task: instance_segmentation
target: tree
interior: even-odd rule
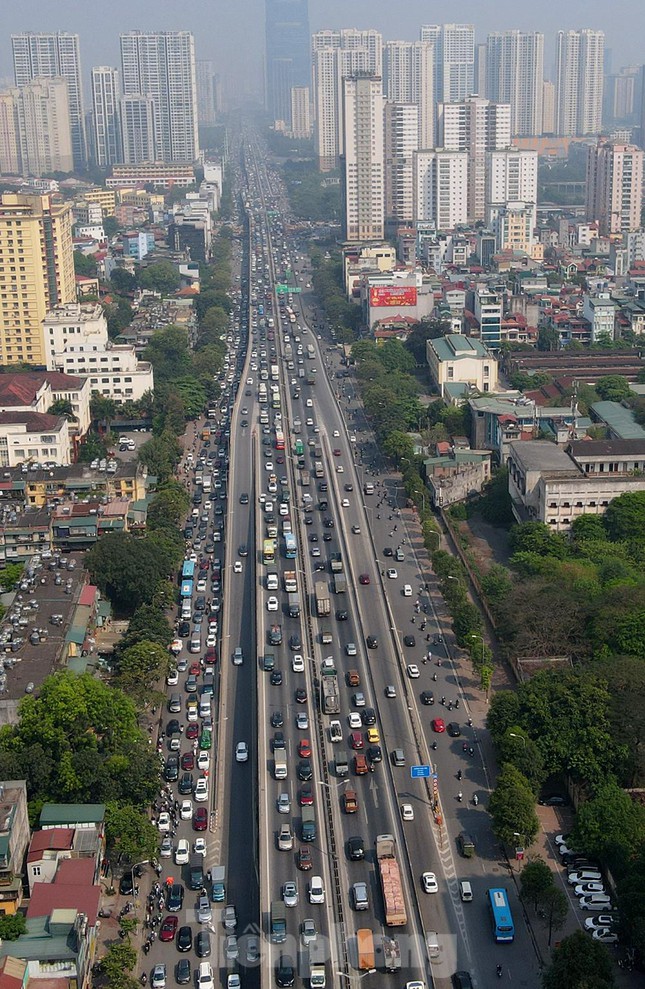
[[[549,928],[548,943],[550,948],[552,941],[552,932],[562,927],[569,913],[569,901],[563,890],[553,884],[543,891],[540,897],[540,905],[545,915],[546,922]]]
[[[90,413],[94,422],[103,422],[107,424],[115,418],[117,413],[117,404],[113,399],[105,397],[98,392],[93,391],[90,401]]]
[[[158,489],[151,502],[147,514],[147,529],[171,527],[178,527],[183,518],[187,513],[190,501],[186,490],[178,481],[170,480]]]
[[[510,552],[516,553],[529,552],[536,553],[542,556],[550,556],[559,559],[564,559],[568,554],[568,548],[566,540],[561,534],[552,532],[545,523],[537,522],[525,522],[512,527],[509,537]]]
[[[596,858],[611,862],[611,866],[626,868],[628,862],[642,846],[645,840],[645,808],[636,802],[612,780],[598,788],[593,798],[584,803],[579,807],[573,834],[573,842]]]
[[[588,515],[584,514],[574,519],[571,526],[570,533],[574,541],[578,544],[590,539],[595,540],[607,540],[607,533],[603,517],[599,515]]]
[[[382,445],[383,453],[398,465],[405,459],[412,461],[414,454],[414,447],[411,439],[406,433],[398,431],[394,431],[387,436]]]
[[[154,436],[140,447],[138,453],[138,461],[147,467],[149,473],[157,477],[159,482],[163,483],[171,477],[181,454],[181,449],[177,441],[176,436],[166,430],[159,436]]]
[[[111,303],[103,303],[103,311],[106,318],[109,338],[113,340],[121,334],[123,330],[129,326],[133,319],[134,311],[129,302],[125,299],[116,297]]]
[[[518,695],[515,691],[500,690],[496,692],[491,701],[486,722],[492,738],[496,745],[511,731],[516,730],[519,735],[523,733],[518,727],[520,720],[520,703]]]
[[[86,255],[79,251],[74,251],[73,256],[74,268],[75,274],[85,277],[96,277],[97,269],[96,259],[91,255]]]
[[[139,984],[130,974],[134,969],[137,963],[137,953],[130,940],[128,936],[122,940],[118,940],[109,944],[107,950],[100,963],[102,973],[109,989],[135,989]]]
[[[119,649],[124,650],[144,640],[156,643],[165,648],[170,644],[174,637],[173,630],[163,609],[153,603],[141,605],[135,612],[129,623],[127,631],[120,641]]]
[[[615,983],[613,976],[611,957],[605,946],[590,939],[586,933],[580,930],[561,941],[560,945],[554,950],[552,963],[543,976],[543,989],[614,989]]]
[[[428,340],[437,339],[450,332],[450,322],[440,319],[424,318],[412,330],[405,342],[405,347],[409,350],[417,364],[425,367],[427,363],[426,357]]]
[[[0,937],[2,940],[13,941],[17,940],[20,936],[26,933],[26,919],[24,914],[19,913],[7,914],[0,915]]]
[[[132,864],[155,856],[158,848],[158,833],[144,812],[129,804],[118,807],[111,804],[106,807],[106,838],[109,857],[115,862]]]
[[[519,841],[531,845],[539,830],[539,822],[535,812],[535,797],[526,778],[513,765],[505,764],[499,774],[496,787],[490,796],[489,809],[491,815],[494,834],[507,845],[514,845]]]
[[[645,846],[636,859],[630,862],[628,873],[617,883],[618,907],[621,939],[643,958],[645,954],[645,899],[642,892],[645,881]]]
[[[162,296],[172,294],[180,287],[180,278],[179,271],[172,262],[165,260],[153,263],[140,273],[139,280],[141,287],[150,291],[159,292]]]
[[[149,361],[153,364],[155,376],[155,386],[162,381],[171,381],[189,372],[190,368],[190,356],[187,331],[182,327],[171,324],[157,331],[150,339],[143,353],[143,359]]]
[[[127,533],[118,532],[107,534],[97,541],[86,556],[86,565],[94,581],[110,599],[116,608],[129,615],[141,605],[151,601],[159,584],[164,581],[179,560],[159,551],[162,545],[150,537],[143,539],[137,538]]]
[[[520,890],[522,899],[533,904],[533,909],[537,911],[543,893],[554,886],[553,874],[548,864],[538,857],[526,863],[520,875]]]
[[[128,295],[134,293],[137,287],[137,280],[136,276],[125,268],[121,267],[115,267],[110,276],[110,282],[116,292],[121,295]]]
[[[638,538],[644,538],[645,532],[645,491],[637,491],[623,494],[611,501],[607,508],[604,517],[605,527],[610,539],[616,541],[628,541],[635,538],[638,533]]]
[[[602,400],[620,402],[629,397],[631,393],[631,390],[627,379],[621,375],[616,374],[604,376],[595,383],[595,389]]]
[[[500,468],[495,473],[490,481],[483,490],[482,497],[479,503],[479,509],[484,520],[490,524],[507,528],[513,523],[512,505],[508,485],[508,468]]]
[[[536,743],[525,734],[517,725],[514,730],[510,730],[496,741],[496,752],[498,760],[502,763],[512,763],[527,779],[533,792],[537,792],[546,776],[543,757]]]
[[[47,411],[50,415],[66,418],[69,421],[77,421],[77,418],[74,413],[71,401],[64,399],[58,399],[50,405]]]
[[[168,674],[170,666],[170,658],[167,649],[155,642],[144,639],[120,652],[118,662],[118,670],[117,685],[127,695],[144,703],[152,687]]]

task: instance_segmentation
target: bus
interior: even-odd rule
[[[271,396],[271,405],[273,409],[279,409],[281,405],[280,393],[277,386],[273,386]]]
[[[190,579],[189,580],[194,579],[195,567],[195,562],[191,560],[185,560],[183,564],[182,573],[182,580]]]
[[[193,589],[193,580],[189,579],[182,579],[180,593],[181,599],[189,599],[192,597]]]
[[[266,538],[263,543],[263,563],[266,565],[273,563],[275,560],[275,540],[272,538]]]
[[[296,456],[303,456],[304,452],[304,445],[302,440],[298,439],[295,443],[294,451]]]
[[[496,942],[512,942],[514,939],[514,926],[507,894],[505,888],[488,888],[487,895],[489,909],[492,921],[493,935]]]
[[[296,539],[293,533],[286,533],[284,537],[285,545],[285,557],[288,559],[295,559],[297,554],[297,546]]]
[[[275,450],[285,450],[285,440],[283,431],[280,429],[276,429],[275,434]]]
[[[258,387],[258,400],[260,404],[266,404],[267,400],[267,388],[265,382],[261,381]]]

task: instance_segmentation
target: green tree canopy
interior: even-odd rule
[[[552,962],[543,977],[543,989],[614,989],[615,985],[613,974],[611,958],[605,946],[592,940],[584,931],[578,931],[563,940],[554,952]]]
[[[499,774],[496,787],[490,797],[489,806],[494,834],[504,843],[511,846],[521,843],[531,844],[539,830],[539,823],[535,810],[535,796],[530,787],[528,780],[513,765],[505,764]]]
[[[155,857],[158,847],[158,833],[144,811],[130,804],[120,805],[109,804],[106,809],[106,839],[109,855],[112,860],[130,864]]]
[[[645,845],[645,808],[633,801],[631,797],[612,780],[598,788],[594,797],[579,806],[573,834],[574,845],[584,849],[592,855],[625,871],[629,860]]]
[[[74,413],[71,401],[70,400],[61,398],[54,401],[47,410],[48,414],[65,418],[69,421],[76,421],[77,419]]]
[[[629,397],[631,390],[627,379],[621,375],[616,374],[604,376],[595,383],[595,389],[602,400],[620,402]]]
[[[139,275],[139,282],[142,288],[152,291],[158,292],[163,296],[173,294],[180,287],[180,278],[179,271],[172,262],[165,260],[161,260],[150,265],[141,271]]]
[[[130,614],[143,604],[151,601],[158,587],[174,568],[176,561],[160,551],[160,544],[149,537],[142,539],[126,533],[119,532],[107,534],[97,541],[86,556],[86,566],[93,580],[110,599],[118,610]]]
[[[116,684],[127,696],[135,698],[142,706],[149,698],[152,689],[167,675],[170,667],[170,656],[167,649],[160,644],[143,638],[137,643],[119,652]]]
[[[526,863],[520,875],[520,886],[521,896],[524,901],[533,905],[536,910],[544,892],[554,886],[554,876],[548,864],[539,857]]]
[[[123,267],[115,267],[110,276],[110,282],[115,292],[122,295],[127,295],[133,293],[137,287],[137,280],[136,276]]]
[[[605,526],[610,538],[615,541],[629,541],[635,538],[645,539],[645,491],[627,492],[612,500],[608,506],[604,516]]]
[[[87,255],[80,251],[74,251],[73,256],[75,274],[85,277],[96,277],[97,271],[97,264],[94,255]]]

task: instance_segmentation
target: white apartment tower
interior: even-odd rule
[[[290,91],[291,107],[291,137],[295,139],[309,139],[311,136],[311,116],[310,93],[309,87],[303,87],[293,86]]]
[[[212,127],[216,124],[214,75],[213,64],[211,60],[197,59],[196,64],[196,80],[197,96],[198,124],[205,127]]]
[[[73,144],[69,108],[69,93],[67,83],[63,78],[38,78],[14,91],[17,127],[16,137],[20,158],[20,172],[26,176],[41,176],[55,171],[70,172],[74,170]]]
[[[118,70],[110,67],[100,66],[91,68],[91,83],[93,110],[94,146],[97,165],[103,169],[123,160],[121,144],[121,132],[119,110]]]
[[[122,75],[123,96],[139,96],[152,100],[156,160],[167,162],[194,162],[198,153],[197,89],[194,36],[188,31],[172,32],[132,32],[120,35]]]
[[[600,134],[602,119],[603,90],[604,32],[585,29],[578,31],[559,31],[556,40],[556,133],[561,136],[583,136]]]
[[[435,101],[440,102],[450,102],[462,100],[473,94],[475,50],[474,28],[472,24],[425,25],[421,27],[421,41],[434,43],[435,71]]]
[[[122,96],[120,104],[121,138],[123,154],[123,163],[131,165],[136,165],[156,161],[155,146],[154,113],[153,101],[149,98],[140,95]]]
[[[371,73],[382,76],[382,35],[373,30],[344,29],[340,31],[327,30],[314,33],[312,41],[313,108],[315,123],[314,138],[320,171],[328,171],[338,167],[339,159],[343,152],[343,129],[342,124],[343,78],[359,73]]]
[[[485,218],[486,171],[487,153],[508,148],[511,142],[510,127],[510,104],[496,104],[478,97],[471,97],[458,103],[442,103],[438,108],[439,145],[447,150],[468,152],[468,218],[471,223]]]
[[[399,104],[415,104],[418,109],[418,122],[419,148],[429,148],[434,146],[434,119],[435,115],[434,96],[434,45],[430,42],[415,42],[393,41],[386,44],[384,54],[384,69],[385,91],[387,100]]]
[[[643,172],[645,152],[633,145],[605,142],[599,142],[597,146],[589,147],[587,161],[587,189],[586,212],[587,220],[599,222],[601,234],[605,236],[623,234],[640,229],[641,223],[641,212],[643,204]]]
[[[544,35],[538,32],[523,32],[516,30],[488,34],[486,58],[486,97],[497,103],[509,103],[511,108],[511,132],[513,136],[533,136],[542,134]]]
[[[414,222],[432,222],[438,231],[449,231],[460,225],[466,224],[468,217],[468,154],[463,151],[448,151],[441,148],[431,150],[421,150],[414,154],[413,177],[414,199]]]
[[[56,33],[38,33],[26,32],[11,36],[15,83],[19,88],[37,78],[64,78],[68,88],[69,114],[75,169],[84,169],[87,158],[79,41],[78,34]]]
[[[399,226],[412,224],[413,220],[413,157],[419,146],[419,122],[418,107],[411,103],[385,103],[384,130],[385,170],[384,176],[385,188],[385,213],[386,235],[393,235]]]
[[[381,76],[369,74],[359,74],[343,78],[343,146],[342,167],[344,222],[344,238],[351,242],[365,242],[384,239],[384,99]]]
[[[530,252],[533,244],[537,219],[537,200],[538,156],[536,151],[516,148],[490,152],[487,157],[486,174],[486,224],[496,234],[497,250],[513,249]]]

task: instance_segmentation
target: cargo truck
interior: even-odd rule
[[[331,609],[331,604],[327,584],[322,581],[317,581],[315,587],[316,613],[318,617],[325,617],[330,615]]]
[[[273,943],[283,943],[286,939],[287,928],[286,921],[286,906],[282,900],[271,901],[270,916],[270,938]]]
[[[315,811],[313,806],[303,806],[301,812],[301,817],[302,825],[301,829],[302,839],[305,842],[310,842],[316,840],[317,834]]]
[[[349,771],[349,764],[347,752],[338,750],[335,755],[335,771],[337,777],[343,777],[348,775]]]
[[[288,593],[288,612],[289,616],[295,618],[300,615],[300,606],[299,595],[296,593]]]
[[[356,934],[358,961],[358,968],[362,971],[373,971],[375,968],[375,956],[373,935],[371,929],[359,929]]]
[[[382,941],[384,967],[387,972],[394,972],[400,970],[401,966],[401,952],[399,942],[384,935]]]
[[[338,688],[337,676],[335,675],[324,675],[321,679],[321,707],[322,713],[328,715],[340,713],[340,704]]]
[[[309,974],[309,981],[310,989],[325,989],[326,985],[326,976],[325,961],[326,953],[324,944],[314,941],[309,946],[308,962]]]
[[[286,749],[281,748],[274,750],[274,776],[276,780],[279,780],[287,778],[287,770]]]
[[[376,854],[385,909],[385,926],[405,926],[407,922],[402,879],[396,855],[396,842],[394,836],[390,834],[378,835],[375,842]]]
[[[342,573],[344,568],[342,558],[340,552],[335,552],[330,555],[330,561],[331,571],[333,574]]]
[[[284,583],[284,591],[288,593],[292,593],[297,592],[297,586],[296,571],[295,570],[291,571],[285,571],[283,579]]]
[[[347,588],[346,577],[341,573],[336,573],[334,576],[334,590],[335,594],[345,593]]]

